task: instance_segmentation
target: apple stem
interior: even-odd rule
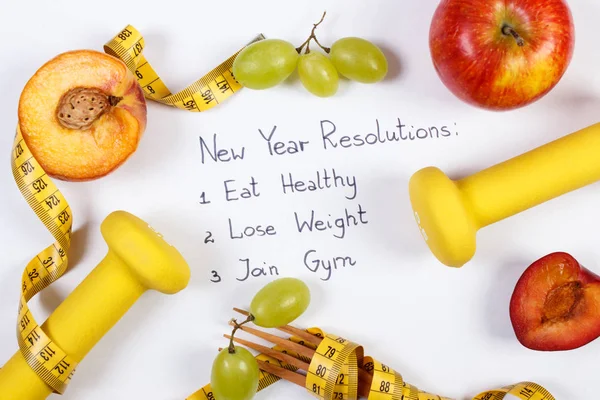
[[[243,321],[239,324],[236,319],[232,319],[231,322],[233,323],[234,327],[232,331],[228,348],[228,352],[231,354],[235,354],[234,337],[236,331],[242,327],[242,325],[246,324],[250,322],[254,321],[255,317],[251,314],[249,315],[248,315],[247,319]]]
[[[524,40],[514,28],[508,25],[504,25],[502,28],[502,32],[504,35],[511,36],[515,39],[517,44],[519,47],[523,47],[525,45],[525,41]]]

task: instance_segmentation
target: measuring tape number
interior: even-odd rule
[[[181,109],[196,112],[205,111],[221,103],[243,87],[235,78],[232,71],[233,62],[241,49],[204,76],[178,93],[172,94],[165,84],[146,59],[142,53],[145,44],[142,36],[133,26],[129,25],[103,46],[105,52],[122,60],[135,75],[147,98],[160,103]],[[260,34],[249,43],[264,39],[264,35]]]

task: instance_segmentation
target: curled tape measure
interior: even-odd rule
[[[53,244],[42,251],[27,264],[22,277],[22,288],[18,311],[17,332],[19,348],[28,364],[45,383],[56,393],[63,394],[75,371],[78,362],[61,349],[44,331],[34,318],[27,302],[42,290],[61,277],[67,269],[68,261],[67,255],[71,240],[73,217],[69,204],[28,148],[18,126],[11,157],[12,170],[16,184],[29,205],[50,232],[55,240]],[[191,85],[176,94],[172,94],[142,54],[144,39],[134,27],[129,25],[104,46],[105,52],[121,59],[136,76],[148,99],[189,111],[205,111],[221,103],[239,90],[241,86],[234,78],[231,69],[236,53]],[[262,40],[264,36],[260,35],[252,41]],[[268,384],[274,383],[267,380]]]
[[[30,206],[55,239],[54,243],[42,251],[27,264],[22,276],[22,290],[19,305],[17,327],[17,336],[20,350],[30,367],[56,392],[63,394],[75,370],[77,362],[70,357],[55,343],[49,338],[35,320],[27,304],[30,299],[43,289],[61,277],[67,269],[68,260],[67,255],[71,240],[72,214],[69,205],[64,197],[33,156],[24,141],[18,127],[11,159],[13,175],[17,185]]]
[[[309,363],[309,368],[306,374],[306,390],[315,397],[322,400],[353,400],[364,397],[370,400],[453,400],[449,398],[422,391],[415,386],[405,382],[399,373],[369,356],[364,356],[363,347],[336,335],[326,334],[319,328],[311,328],[306,331],[323,340],[317,347],[296,337],[291,337],[290,340],[315,350],[315,356],[310,360],[286,349],[286,353]],[[532,400],[556,400],[547,390],[538,384],[530,382],[523,382],[478,394],[471,400],[507,400],[511,399]],[[185,400],[220,400],[213,395],[210,383],[190,396]],[[262,390],[280,380],[281,378],[261,370],[258,391]],[[271,357],[260,354],[255,357],[293,371],[297,369]],[[279,346],[274,346],[274,350],[283,351]]]
[[[167,105],[190,111],[200,112],[205,111],[221,103],[236,92],[242,88],[233,75],[231,68],[239,51],[234,54],[207,74],[180,92],[173,95],[151,66],[142,53],[144,46],[144,38],[133,26],[128,25],[125,29],[104,45],[105,52],[121,59],[136,76],[139,84],[143,88],[146,98]],[[251,43],[265,38],[260,34]]]

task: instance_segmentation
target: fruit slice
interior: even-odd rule
[[[20,128],[26,143],[37,160],[50,176],[65,180],[78,181],[97,179],[113,171],[119,166],[134,152],[145,129],[147,110],[143,91],[132,73],[121,60],[104,53],[90,50],[79,50],[60,54],[42,66],[26,84],[21,95],[18,110]]]
[[[534,350],[547,351],[571,350],[583,346],[600,336],[600,277],[580,265],[577,260],[567,253],[556,252],[541,258],[528,267],[517,283],[510,302],[510,317],[517,338],[524,346]]]

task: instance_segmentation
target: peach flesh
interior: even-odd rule
[[[60,54],[43,65],[25,85],[19,103],[19,123],[24,140],[37,160],[50,176],[69,181],[82,181],[96,179],[109,174],[125,162],[135,151],[146,126],[146,101],[142,90],[135,77],[122,61],[107,54],[91,50],[79,50]]]

